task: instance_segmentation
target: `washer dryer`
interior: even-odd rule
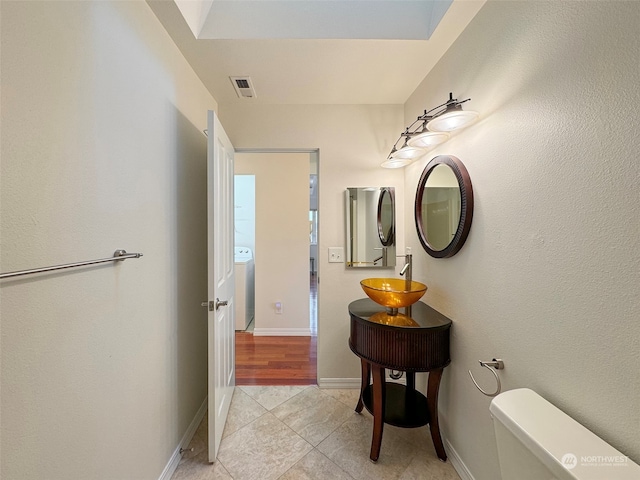
[[[250,247],[236,246],[235,251],[235,316],[236,330],[246,330],[254,316],[255,308],[255,277],[253,253]]]

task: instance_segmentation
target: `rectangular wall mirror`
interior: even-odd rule
[[[395,207],[395,192],[393,187],[354,187],[346,189],[345,196],[346,228],[347,235],[346,244],[346,267],[360,268],[373,267],[396,267],[395,220],[396,216]]]

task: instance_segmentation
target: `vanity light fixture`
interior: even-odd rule
[[[463,111],[461,105],[471,99],[457,101],[450,92],[450,97],[448,101],[430,110],[425,110],[423,115],[419,116],[400,136],[394,144],[392,149],[386,160],[382,164],[382,168],[401,168],[413,162],[414,159],[422,155],[431,148],[448,140],[450,135],[448,132],[460,129],[469,125],[479,117],[479,113],[472,111]],[[401,148],[397,149],[397,144],[404,138],[404,143]]]
[[[405,137],[405,141],[401,148],[397,150],[395,148],[395,144],[388,158],[395,159],[407,159],[411,160],[423,154],[423,149],[418,147],[410,146],[408,143],[410,136],[408,129],[400,136]]]
[[[427,128],[432,131],[444,132],[448,132],[463,128],[475,121],[479,116],[478,112],[472,111],[462,111],[461,103],[466,102],[468,99],[458,103],[455,99],[451,104],[451,100],[447,103],[444,112],[436,116],[427,123]]]
[[[401,168],[413,162],[413,159],[401,159],[389,158],[386,160],[380,165],[384,168]]]
[[[426,125],[422,132],[418,133],[412,138],[407,142],[410,146],[421,148],[430,148],[437,145],[443,143],[449,139],[450,135],[448,132],[442,132],[432,131],[426,130]]]

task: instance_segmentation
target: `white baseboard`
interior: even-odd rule
[[[360,389],[361,385],[361,378],[323,378],[318,380],[318,385],[320,388],[337,389]],[[406,385],[406,376],[404,376],[400,379],[393,379],[387,375],[385,380],[388,382],[392,382],[401,384]]]
[[[448,440],[445,439],[444,443],[446,444],[446,451],[450,460],[452,465],[462,480],[475,480],[473,476],[462,460],[459,455],[455,449]]]
[[[170,480],[175,472],[182,457],[180,451],[181,448],[187,448],[203,418],[207,410],[208,402],[208,397],[206,397],[191,423],[188,427],[181,440],[172,455],[159,478],[159,480]]]
[[[360,389],[361,385],[361,378],[323,378],[318,380],[318,385],[320,388],[337,389]],[[387,375],[386,377],[386,381],[406,385],[406,377],[404,376],[400,379],[393,379]]]
[[[318,380],[318,384],[319,388],[336,389],[360,389],[361,383],[361,378],[322,378]]]
[[[253,335],[256,336],[311,336],[311,330],[308,328],[254,328]]]

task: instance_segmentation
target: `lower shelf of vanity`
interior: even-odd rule
[[[426,397],[420,392],[416,390],[408,390],[406,386],[401,384],[386,381],[385,390],[384,423],[399,427],[410,428],[416,428],[429,424],[430,419],[429,410]],[[369,412],[373,415],[372,404],[373,406],[373,385],[366,386],[362,394],[362,398],[364,405]]]

